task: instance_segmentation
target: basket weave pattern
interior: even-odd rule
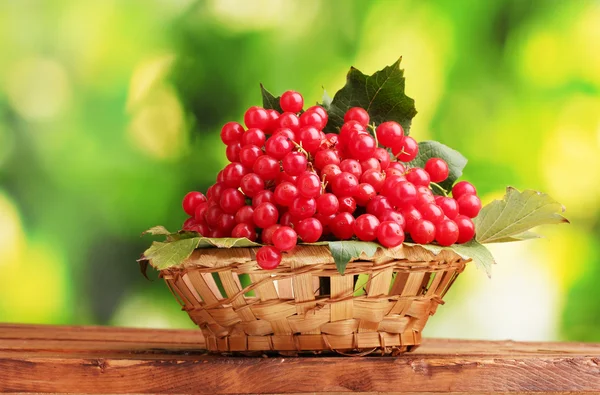
[[[452,252],[445,250],[436,255],[418,246],[412,247],[405,246],[390,250],[379,250],[371,259],[364,256],[349,263],[343,276],[336,270],[334,260],[326,246],[298,246],[292,253],[286,254],[277,270],[264,271],[256,265],[255,248],[198,249],[182,265],[162,271],[161,275],[183,308],[203,331],[209,351],[220,352],[275,351],[283,352],[328,351],[365,353],[378,349],[385,353],[397,353],[411,350],[420,344],[422,330],[430,315],[434,314],[443,297],[457,277],[464,269],[467,261]],[[251,284],[243,289],[238,277],[248,273]],[[226,294],[222,295],[213,278],[212,273],[217,273]],[[356,287],[357,275],[369,275],[366,284]],[[256,296],[248,296],[249,291],[254,291]]]

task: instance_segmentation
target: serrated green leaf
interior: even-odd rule
[[[199,237],[166,242],[153,242],[150,248],[145,251],[143,255],[145,260],[148,260],[153,267],[158,270],[163,270],[181,263],[190,256],[193,251],[197,248],[201,238]]]
[[[163,226],[159,225],[160,226],[155,226],[143,232],[142,231],[142,235],[147,235],[145,234],[154,235],[169,235],[172,233]]]
[[[274,109],[281,113],[283,112],[280,105],[280,97],[276,97],[273,95],[267,90],[266,90],[262,84],[260,84],[261,91],[263,102],[263,107],[266,109]]]
[[[348,72],[346,85],[334,95],[329,111],[329,120],[325,131],[337,133],[343,122],[344,115],[349,108],[356,107],[362,107],[369,113],[371,122],[378,124],[387,121],[395,121],[401,124],[404,130],[405,134],[409,134],[411,121],[417,112],[414,105],[414,100],[405,95],[405,83],[404,72],[400,67],[401,59],[370,76],[365,75],[360,71],[353,67]]]
[[[441,250],[449,250],[454,252],[464,259],[472,259],[478,268],[483,269],[486,273],[488,277],[491,277],[491,269],[495,261],[490,251],[483,245],[474,240],[468,242],[463,244],[456,244],[445,247],[431,244],[423,245],[411,243],[405,243],[405,245],[414,246],[419,246],[434,253],[435,255],[439,254]]]
[[[228,248],[251,247],[257,247],[262,245],[258,243],[253,242],[246,238],[207,238],[201,237],[198,244],[197,248],[215,248],[213,247],[222,248]]]
[[[512,236],[508,236],[494,241],[495,243],[506,242],[520,241],[534,239],[541,238],[542,236],[536,233],[529,231],[527,231],[520,234]]]
[[[463,170],[467,163],[467,159],[459,152],[443,144],[436,141],[423,141],[418,144],[419,150],[417,157],[413,161],[409,162],[409,167],[419,167],[423,168],[428,160],[432,158],[441,158],[448,164],[449,170],[449,177],[438,185],[442,186],[446,191],[450,191],[455,181],[463,174]],[[444,194],[436,187],[432,185],[432,190],[435,194],[442,195]]]
[[[323,90],[322,102],[320,105],[324,107],[327,111],[329,111],[331,106],[332,100],[328,93],[324,88]]]
[[[516,188],[508,187],[503,200],[495,200],[483,208],[474,220],[476,232],[476,238],[479,243],[491,243],[515,239],[534,227],[545,224],[569,223],[568,219],[557,213],[565,211],[563,206],[546,194],[531,190],[520,192]]]
[[[333,241],[328,243],[330,251],[333,257],[338,271],[343,275],[347,265],[351,260],[359,257],[364,252],[368,257],[372,257],[381,246],[377,243],[360,241],[346,240],[348,241]]]

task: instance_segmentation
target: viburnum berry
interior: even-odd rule
[[[354,196],[358,189],[358,180],[356,176],[350,173],[346,172],[342,172],[333,179],[331,184],[333,193],[338,196]]]
[[[299,176],[296,183],[298,192],[303,196],[307,198],[315,198],[320,194],[321,190],[321,182],[319,178],[315,173],[306,172]]]
[[[189,230],[194,231],[198,233],[203,236],[209,236],[210,234],[210,230],[209,226],[205,223],[200,223],[192,226]]]
[[[366,206],[371,199],[375,197],[377,193],[372,185],[368,183],[362,183],[358,185],[358,189],[355,195],[356,203],[360,206]]]
[[[212,228],[218,227],[217,226],[218,222],[221,215],[224,213],[220,207],[220,205],[209,206],[208,208],[205,215],[206,223]]]
[[[183,199],[182,204],[183,210],[190,216],[194,216],[196,207],[201,203],[207,201],[207,198],[201,192],[193,191],[186,194]]]
[[[474,186],[470,183],[466,181],[460,181],[453,186],[452,191],[452,197],[457,200],[463,195],[475,195],[478,193],[477,192]]]
[[[435,225],[439,224],[440,222],[444,220],[444,213],[442,209],[438,206],[432,203],[428,204],[421,205],[418,209],[422,215],[423,219],[427,220],[431,222]]]
[[[401,227],[403,229],[405,228],[406,224],[404,217],[402,214],[394,210],[389,210],[385,211],[385,213],[377,218],[382,222],[387,221],[392,221],[398,223]]]
[[[275,189],[274,194],[275,202],[280,205],[286,207],[290,205],[299,195],[298,189],[296,185],[290,182],[281,182]]]
[[[411,168],[407,171],[405,175],[406,179],[414,185],[418,187],[419,186],[429,186],[431,180],[429,174],[425,170],[421,168],[415,167],[416,168]]]
[[[316,128],[312,126],[307,126],[302,128],[301,128],[297,134],[298,141],[306,151],[312,154],[316,152],[320,145],[321,141],[321,136],[320,131]]]
[[[237,211],[235,215],[235,219],[236,223],[240,224],[241,223],[246,223],[254,227],[254,223],[253,216],[254,210],[252,206],[247,205],[242,207]]]
[[[281,251],[290,251],[296,246],[297,242],[297,233],[291,227],[287,226],[282,226],[276,230],[273,235],[272,240],[274,246]]]
[[[353,231],[356,236],[359,240],[366,241],[374,241],[377,237],[377,230],[380,224],[378,218],[371,214],[364,214],[357,217],[353,225]]]
[[[458,216],[459,212],[459,207],[457,202],[454,198],[440,196],[440,198],[436,200],[436,204],[442,209],[444,213],[449,219],[454,220]]]
[[[236,122],[228,122],[222,127],[220,135],[221,139],[224,144],[228,146],[240,142],[241,138],[244,133],[244,127],[240,124]]]
[[[241,146],[239,142],[237,142],[227,146],[226,151],[226,155],[227,159],[231,162],[239,162],[239,155],[241,150]]]
[[[381,195],[377,195],[369,201],[366,207],[367,213],[372,214],[378,217],[384,214],[387,210],[391,210],[393,208],[389,201],[386,197]]]
[[[265,143],[266,139],[266,135],[261,129],[255,128],[250,128],[242,135],[241,142],[241,146],[250,145],[255,145],[261,148]]]
[[[265,202],[257,206],[254,211],[253,216],[254,223],[259,227],[264,229],[272,225],[276,224],[279,216],[279,212],[274,204]]]
[[[456,223],[449,219],[444,219],[436,225],[435,238],[438,244],[444,246],[448,246],[453,244],[457,242],[459,237],[459,229]]]
[[[226,213],[224,213],[218,218],[216,228],[225,232],[223,237],[226,237],[230,235],[232,230],[235,226],[236,224],[235,219],[233,215]]]
[[[330,185],[336,177],[338,175],[342,173],[342,172],[339,166],[334,164],[327,164],[321,171],[321,178],[322,180]]]
[[[256,255],[257,263],[262,269],[269,270],[275,269],[281,262],[282,256],[279,250],[274,247],[270,246],[263,246],[257,251]]]
[[[273,109],[267,109],[267,113],[269,114],[269,126],[263,131],[267,134],[272,134],[278,127],[278,121],[280,114],[277,110]]]
[[[299,238],[305,243],[313,243],[318,241],[321,237],[323,233],[323,226],[319,220],[315,218],[307,218],[302,220],[296,225],[295,229]]]
[[[428,244],[432,242],[435,238],[435,225],[431,222],[422,218],[421,220],[417,220],[411,228],[410,233],[411,237],[415,243],[422,244]]]
[[[403,175],[406,171],[406,167],[401,162],[393,161],[395,162],[390,162],[389,167],[390,168],[396,169],[402,173]]]
[[[339,211],[342,212],[347,212],[353,214],[356,209],[357,204],[355,199],[352,197],[341,197],[343,198],[339,198]]]
[[[255,195],[252,199],[252,207],[255,208],[259,206],[260,204],[268,202],[269,203],[275,203],[274,194],[272,191],[268,190],[264,190]]]
[[[230,236],[230,232],[227,231],[223,229],[215,228],[210,230],[209,235],[210,238],[224,238]]]
[[[282,226],[282,225],[278,224],[274,224],[263,230],[261,235],[261,239],[263,244],[272,244],[272,239],[274,232]]]
[[[295,132],[288,128],[280,128],[276,129],[273,135],[273,136],[280,135],[287,137],[289,140],[294,141],[295,141],[296,137]]]
[[[307,170],[308,161],[305,155],[299,152],[290,152],[283,158],[282,163],[283,170],[288,174],[292,176],[297,176],[303,173]]]
[[[243,193],[247,196],[251,198],[255,196],[261,191],[265,189],[265,184],[263,179],[258,175],[254,173],[248,173],[242,178],[240,183],[240,187]]]
[[[446,180],[449,174],[449,168],[447,163],[443,159],[439,158],[430,158],[426,163],[424,169],[429,175],[432,181],[437,183]]]
[[[239,188],[242,177],[248,173],[248,169],[244,167],[241,163],[236,162],[228,164],[223,170],[224,182],[226,187],[233,188]]]
[[[304,104],[302,95],[298,92],[290,90],[283,93],[280,98],[280,105],[283,111],[288,112],[297,113],[301,111]]]
[[[329,228],[335,237],[341,240],[346,240],[351,238],[354,235],[353,226],[355,220],[351,213],[345,212],[337,214],[329,224]]]
[[[400,161],[405,162],[409,162],[416,158],[418,151],[418,144],[413,138],[409,136],[405,136],[402,142],[402,144],[392,147],[393,153]]]
[[[435,203],[435,199],[433,194],[430,189],[424,186],[418,186],[417,189],[417,199],[415,203],[414,202],[414,206],[418,208],[422,205],[426,204]]]
[[[294,228],[295,228],[295,224],[299,221],[299,219],[295,217],[288,211],[281,215],[279,220],[279,224],[283,226],[288,226]]]
[[[289,207],[289,212],[294,216],[300,219],[307,218],[313,216],[316,212],[316,202],[314,198],[307,198],[299,195],[296,199],[294,199]]]
[[[210,189],[209,202],[213,201],[218,203],[222,194],[222,193],[227,187],[224,182],[217,182],[217,183],[213,185]]]
[[[366,110],[360,107],[352,107],[345,113],[344,118],[344,122],[355,121],[366,127],[369,123],[370,117]]]
[[[231,230],[231,237],[236,238],[246,238],[252,241],[256,241],[257,237],[257,234],[253,226],[252,226],[247,223],[239,223]]]
[[[482,207],[480,199],[474,195],[466,194],[462,195],[456,200],[459,208],[459,213],[466,216],[470,218],[475,218],[478,214]]]
[[[280,160],[284,158],[287,154],[291,152],[294,147],[292,143],[289,138],[282,134],[276,134],[271,137],[266,141],[265,146],[265,150],[267,154],[276,159]]]
[[[253,169],[256,174],[266,181],[271,180],[275,180],[280,172],[280,168],[279,161],[272,157],[268,155],[263,155],[258,158],[254,164]]]
[[[299,118],[301,127],[306,126],[311,126],[321,130],[324,128],[326,124],[321,116],[317,112],[313,111],[307,111],[302,113]]]
[[[244,122],[247,128],[251,128],[266,129],[270,126],[271,117],[267,111],[263,108],[256,106],[251,106],[246,112],[244,116]]]
[[[258,157],[262,156],[263,152],[259,146],[253,145],[246,145],[241,147],[239,154],[239,160],[242,165],[247,168],[252,168]]]
[[[361,183],[366,183],[370,184],[374,188],[376,192],[380,192],[385,182],[386,177],[385,174],[375,169],[371,169],[366,171],[361,175],[360,180]]]
[[[339,156],[337,152],[331,149],[324,149],[316,152],[314,160],[314,164],[315,168],[319,170],[323,169],[326,165],[331,164],[340,165],[340,160]]]
[[[209,206],[209,202],[202,202],[197,206],[195,210],[194,217],[196,223],[204,223],[205,221],[205,213]]]
[[[457,241],[459,243],[465,243],[469,241],[474,238],[475,232],[475,228],[474,224],[472,220],[466,216],[462,215],[458,215],[454,221],[458,227],[459,235]]]
[[[392,121],[384,122],[378,125],[376,129],[376,133],[379,143],[386,147],[396,147],[402,145],[404,138],[404,132],[402,126],[396,122]]]
[[[289,182],[295,185],[296,183],[297,177],[295,176],[291,176],[288,174],[284,172],[280,172],[277,177],[275,181],[275,185],[278,185],[284,182]]]
[[[374,170],[381,171],[381,167],[380,163],[377,159],[373,157],[370,157],[360,162],[361,169],[363,173],[369,170],[376,169]]]
[[[317,198],[316,203],[316,208],[318,212],[324,215],[329,215],[337,213],[339,209],[339,200],[334,194],[330,193],[325,193]]]
[[[379,161],[381,170],[383,170],[387,169],[391,162],[390,154],[389,153],[386,149],[379,147],[374,151],[373,157]]]
[[[362,168],[360,164],[361,163],[356,160],[352,159],[346,159],[341,162],[339,166],[341,171],[343,172],[347,172],[352,174],[357,178],[361,177],[361,176],[363,172]]]
[[[190,217],[185,220],[182,226],[182,229],[188,231],[194,230],[192,228],[197,224],[194,217]]]
[[[351,140],[352,136],[356,133],[366,133],[365,127],[358,122],[353,120],[352,120],[343,124],[341,128],[339,134],[338,139],[341,145],[345,147]]]
[[[412,205],[416,202],[417,196],[417,191],[415,186],[411,183],[407,181],[402,181],[395,184],[393,188],[393,193],[390,195],[388,197],[391,203],[397,207],[404,207]]]
[[[300,127],[300,123],[299,119],[295,113],[289,112],[283,112],[278,119],[278,128],[289,128],[292,132],[297,133]]]
[[[324,123],[323,128],[327,123],[328,119],[328,115],[326,110],[321,106],[317,105],[310,107],[305,111],[308,112],[314,112],[320,115]]]
[[[403,242],[405,237],[404,232],[401,226],[397,222],[393,221],[385,221],[381,222],[377,230],[377,238],[380,244],[382,244],[384,247],[391,248],[399,246]]]
[[[220,205],[222,210],[226,213],[231,214],[235,214],[239,209],[245,205],[245,198],[243,194],[237,189],[229,188],[224,190],[221,196],[220,201]]]
[[[422,219],[422,216],[419,210],[412,206],[411,206],[400,209],[400,211],[403,216],[405,220],[405,225],[404,229],[410,233],[414,227],[416,223]]]
[[[372,156],[377,146],[375,140],[371,135],[367,134],[359,134],[347,144],[351,155],[356,159],[361,160],[366,160]]]

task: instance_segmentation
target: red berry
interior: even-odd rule
[[[242,125],[236,122],[228,122],[222,127],[220,136],[223,143],[228,146],[240,142],[241,138],[244,133],[244,129]]]
[[[417,196],[417,191],[415,186],[411,183],[407,181],[400,181],[394,185],[392,194],[388,196],[391,203],[397,207],[406,207],[412,205],[416,202]]]
[[[428,244],[432,242],[435,238],[435,225],[431,222],[427,220],[422,219],[415,222],[410,231],[411,237],[415,243],[420,244]]]
[[[248,128],[266,129],[270,127],[271,118],[268,112],[263,108],[255,106],[251,106],[246,112],[244,116],[244,122]]]
[[[377,238],[380,244],[388,248],[393,248],[398,246],[403,243],[404,239],[404,232],[401,226],[397,222],[391,221],[385,221],[380,224],[377,230]]]
[[[190,216],[194,216],[196,207],[201,203],[207,201],[207,199],[201,192],[193,191],[186,194],[183,199],[182,204],[183,210]]]
[[[392,147],[393,153],[400,161],[405,162],[409,162],[416,158],[418,151],[418,144],[413,138],[409,136],[405,136],[403,140],[402,144]]]
[[[367,213],[372,214],[378,217],[384,214],[387,210],[391,210],[392,206],[389,201],[386,197],[381,195],[377,195],[368,203],[366,209]]]
[[[318,197],[316,201],[316,207],[318,212],[324,215],[329,215],[337,213],[339,209],[339,200],[334,194],[330,193],[326,193]]]
[[[227,146],[226,151],[226,155],[227,159],[231,162],[239,162],[239,154],[241,150],[241,145],[237,142]]]
[[[304,103],[302,95],[295,91],[291,90],[283,93],[280,99],[280,105],[283,111],[288,112],[297,113],[301,111]]]
[[[381,222],[374,215],[368,214],[364,214],[357,217],[353,225],[353,230],[358,239],[364,241],[374,241],[377,237],[377,230]]]
[[[417,222],[422,219],[421,213],[415,207],[412,206],[401,209],[400,211],[403,216],[405,220],[405,225],[404,229],[410,233],[414,227]]]
[[[459,229],[456,223],[449,219],[445,219],[436,225],[436,229],[435,234],[436,234],[435,239],[440,245],[444,246],[448,246],[456,243],[459,237]]]
[[[231,214],[235,214],[239,209],[245,205],[245,198],[243,194],[237,189],[229,188],[224,190],[221,196],[220,201],[220,205],[222,210],[226,213]]]
[[[406,167],[400,162],[394,161],[396,162],[390,162],[389,167],[390,168],[396,169],[402,173],[403,175],[406,171]]]
[[[431,222],[435,225],[439,224],[440,222],[444,220],[444,213],[442,209],[438,206],[434,204],[430,203],[431,204],[425,204],[419,207],[418,208],[423,218],[423,219],[427,220]]]
[[[339,156],[337,152],[331,149],[324,149],[318,151],[315,155],[314,162],[315,168],[319,170],[323,169],[326,165],[331,164],[340,165],[340,160]]]
[[[387,176],[383,173],[375,169],[371,169],[366,171],[361,175],[360,180],[361,183],[367,183],[373,186],[376,192],[380,191],[384,184]]]
[[[302,113],[299,118],[301,126],[312,126],[320,130],[321,130],[325,127],[326,123],[323,119],[320,114],[314,111],[307,111]]]
[[[401,213],[398,212],[393,210],[387,210],[384,214],[378,217],[378,218],[381,222],[388,221],[392,221],[398,223],[402,228],[403,229],[405,228],[406,224],[404,217]]]
[[[194,217],[189,217],[191,218],[186,219],[182,226],[182,229],[188,231],[192,231],[194,226],[197,225],[197,224]]]
[[[276,159],[280,160],[284,158],[287,154],[291,152],[294,146],[292,142],[285,135],[281,134],[276,134],[271,137],[266,141],[265,150],[267,154]]]
[[[325,126],[326,125],[328,120],[328,116],[327,112],[323,107],[316,105],[307,109],[306,112],[314,112],[320,115],[323,120],[324,124],[323,126]]]
[[[233,215],[227,213],[223,213],[217,220],[216,229],[224,231],[224,236],[221,237],[226,237],[230,236],[232,230],[235,226],[236,224],[235,219]]]
[[[429,188],[421,185],[417,187],[417,199],[414,205],[414,206],[418,208],[422,205],[426,204],[435,203],[435,199],[433,194]]]
[[[457,202],[454,198],[440,196],[440,199],[436,199],[436,204],[442,209],[444,213],[449,219],[454,220],[458,215],[459,211],[459,207]]]
[[[226,187],[233,188],[239,188],[242,177],[248,173],[248,169],[244,167],[241,163],[236,162],[228,164],[223,170],[224,182]]]
[[[335,237],[341,240],[345,240],[350,239],[353,235],[353,225],[355,220],[351,213],[343,212],[336,215],[330,223],[329,227],[331,231]]]
[[[307,158],[302,154],[298,152],[291,152],[284,157],[282,161],[282,166],[284,171],[288,174],[292,176],[297,176],[305,172],[307,168],[308,162]]]
[[[355,121],[359,123],[364,126],[368,126],[370,118],[366,110],[360,107],[353,107],[346,112],[344,116],[344,122]]]
[[[429,186],[431,180],[429,175],[424,169],[416,167],[418,168],[411,168],[406,172],[405,176],[407,180],[416,186],[425,186],[425,187]]]
[[[294,133],[298,132],[300,125],[299,119],[295,113],[289,112],[285,112],[279,116],[277,127],[282,128],[289,128]]]
[[[282,226],[283,225],[277,224],[275,224],[263,230],[261,235],[262,243],[265,244],[272,244],[272,239],[274,232]]]
[[[354,176],[358,178],[362,175],[363,171],[362,167],[358,161],[353,159],[346,159],[341,162],[339,167],[342,172],[348,172],[354,175]]]
[[[375,197],[377,193],[372,185],[368,183],[362,183],[358,185],[358,190],[355,196],[356,201],[359,206],[366,206],[371,199]]]
[[[209,206],[209,202],[202,202],[196,207],[194,217],[196,223],[204,223],[205,221],[205,215],[207,210]]]
[[[282,214],[279,221],[280,225],[284,226],[288,226],[294,228],[296,223],[300,220],[296,219],[289,211]]]
[[[350,121],[345,123],[344,123],[340,129],[340,132],[338,138],[339,141],[342,146],[346,146],[351,140],[351,136],[358,132],[359,133],[365,133],[365,127],[356,121]]]
[[[297,233],[291,227],[287,226],[282,226],[274,232],[272,239],[274,246],[278,249],[282,251],[289,251],[293,249],[297,243]]]
[[[280,115],[278,111],[273,109],[267,109],[267,111],[269,115],[269,126],[266,130],[265,128],[264,130],[266,134],[270,134],[274,132],[278,127],[278,120]]]
[[[338,196],[354,196],[358,190],[358,181],[356,176],[350,173],[346,172],[342,172],[334,178],[331,184],[333,193]]]
[[[263,246],[257,251],[256,255],[257,263],[262,269],[269,270],[275,269],[281,262],[282,257],[280,252],[274,247],[268,246]]]
[[[222,193],[227,187],[224,182],[218,182],[212,186],[209,190],[210,194],[209,193],[209,198],[210,200],[218,203],[222,194]]]
[[[259,206],[261,204],[267,202],[271,203],[275,203],[274,194],[272,191],[268,190],[264,190],[260,192],[257,195],[252,198],[252,207],[255,208]]]
[[[475,218],[478,214],[482,207],[481,201],[477,196],[473,195],[462,195],[456,200],[459,208],[459,213],[466,216],[470,218]]]
[[[278,219],[279,215],[278,211],[274,204],[265,202],[266,203],[262,203],[255,208],[253,216],[254,223],[259,227],[264,229],[272,225],[276,224]]]
[[[295,185],[297,177],[295,176],[291,176],[284,172],[280,172],[276,180],[276,185],[278,185],[281,183],[285,182],[289,182]]]
[[[242,135],[241,142],[241,146],[251,145],[255,145],[261,148],[265,143],[266,139],[266,135],[261,129],[255,128],[250,128]]]
[[[321,135],[320,131],[316,128],[312,126],[308,126],[300,129],[297,135],[298,141],[306,151],[312,154],[316,152],[320,145],[321,141]]]
[[[356,209],[356,204],[357,206],[355,199],[351,197],[341,197],[343,198],[339,198],[339,211],[342,212],[347,212],[353,214]]]
[[[203,236],[209,236],[210,234],[210,229],[208,225],[204,223],[200,223],[202,224],[196,224],[191,227],[191,230],[196,232]]]
[[[246,238],[252,241],[256,241],[257,235],[254,227],[246,223],[239,223],[231,230],[231,236],[234,238]]]
[[[380,163],[376,158],[372,157],[369,158],[364,160],[360,162],[360,165],[363,173],[369,170],[374,169],[380,171],[381,171],[381,167]]]
[[[449,174],[449,168],[447,163],[443,159],[437,158],[430,158],[426,163],[424,168],[426,172],[430,175],[431,181],[437,183],[446,180]]]
[[[290,205],[295,199],[295,198],[299,196],[298,188],[293,183],[289,182],[283,182],[276,186],[274,193],[275,201],[279,205],[286,207]]]
[[[294,216],[300,219],[307,218],[313,216],[316,212],[316,203],[315,199],[311,198],[307,198],[299,195],[296,199],[294,199],[289,207],[289,212]]]
[[[214,205],[209,207],[208,208],[206,212],[205,217],[205,218],[208,225],[212,228],[216,228],[218,224],[220,218],[223,213],[224,215],[224,213],[220,207],[220,205]]]
[[[321,183],[319,177],[315,173],[305,172],[297,178],[297,182],[296,183],[299,194],[307,198],[313,198],[317,197],[320,193],[321,189]]]
[[[313,243],[319,240],[323,233],[323,227],[321,223],[318,219],[314,218],[307,218],[300,221],[297,225],[295,229],[299,238],[305,243]]]
[[[256,161],[253,167],[254,172],[264,180],[266,181],[271,180],[275,180],[280,172],[280,168],[279,161],[272,157],[268,155],[261,155]]]
[[[379,161],[381,170],[383,170],[387,169],[390,164],[391,160],[389,152],[385,149],[380,147],[375,149],[375,153],[374,151],[373,157]]]
[[[365,134],[360,134],[347,143],[351,155],[356,159],[360,160],[364,160],[370,158],[373,154],[377,146],[375,140],[371,135]]]
[[[282,135],[293,141],[295,141],[296,137],[295,132],[288,128],[278,128],[273,135],[273,136],[278,135]]]
[[[463,215],[458,215],[454,221],[457,224],[459,232],[459,236],[457,240],[458,243],[465,243],[469,241],[474,238],[475,232],[475,227],[473,221],[469,218]]]
[[[327,164],[321,171],[321,179],[325,182],[331,185],[332,182],[336,177],[338,175],[342,172],[339,166],[334,164]]]
[[[265,183],[261,177],[254,173],[248,173],[242,178],[240,183],[240,187],[243,193],[247,196],[251,198],[255,196],[261,191],[265,189]]]
[[[258,146],[252,145],[244,145],[240,150],[239,154],[240,162],[244,167],[248,168],[252,168],[258,157],[262,156],[263,154],[262,150]]]
[[[402,126],[396,122],[392,121],[387,122],[383,122],[376,128],[376,132],[379,143],[386,147],[394,147],[398,146],[402,144],[404,139],[404,132]]]
[[[235,219],[236,223],[240,224],[241,223],[246,223],[254,227],[253,215],[254,211],[253,207],[251,206],[243,206],[237,211],[235,215]]]
[[[474,186],[470,183],[466,181],[460,181],[453,186],[452,191],[452,198],[457,199],[463,195],[474,195],[478,194]]]

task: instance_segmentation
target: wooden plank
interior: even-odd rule
[[[199,330],[156,330],[90,327],[53,327],[26,325],[0,325],[0,392],[109,393],[176,393],[229,394],[244,393],[267,394],[339,394],[352,393],[373,394],[444,393],[547,393],[600,392],[600,344],[570,343],[528,343],[522,342],[425,339],[422,346],[414,352],[392,357],[349,358],[328,356],[295,358],[285,357],[255,358],[206,355],[199,346]]]

